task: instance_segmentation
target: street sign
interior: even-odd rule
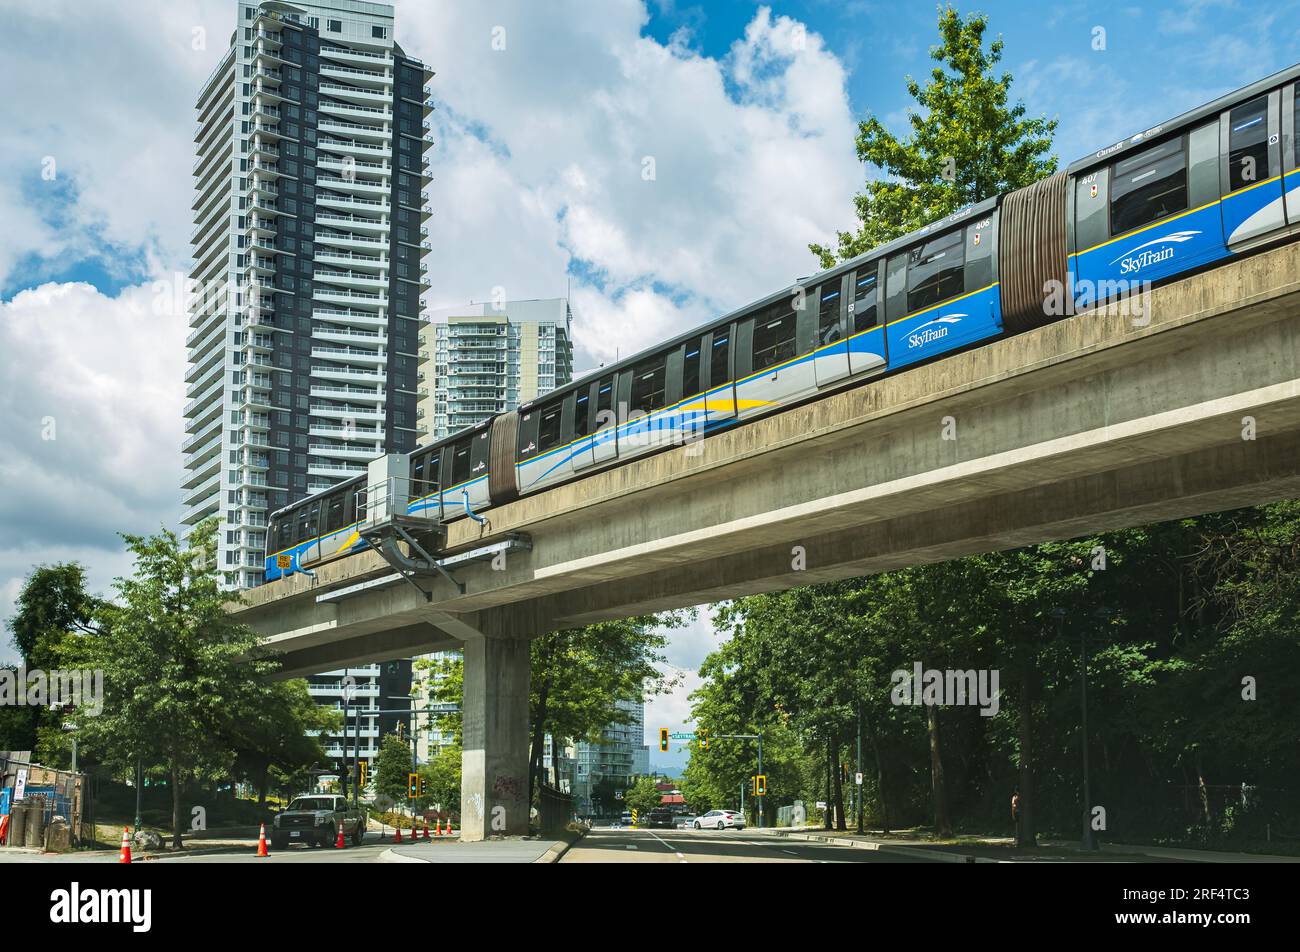
[[[636,826],[638,818],[638,811],[635,807],[630,810],[631,818],[631,825]]]
[[[855,776],[855,782],[857,786],[862,786],[864,778],[862,772],[857,772]]]
[[[276,560],[277,568],[283,570],[292,568],[292,556],[287,554],[281,554],[276,556]]]
[[[14,802],[24,799],[28,774],[27,768],[19,768],[17,772],[14,796]]]
[[[693,732],[682,732],[670,732],[669,735],[670,739],[675,740],[694,740],[697,735]]]

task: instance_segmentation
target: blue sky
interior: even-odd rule
[[[430,271],[429,309],[488,299],[499,286],[515,299],[573,294],[578,371],[646,346],[788,284],[815,267],[806,246],[852,225],[852,198],[867,175],[854,156],[855,123],[870,111],[897,133],[905,130],[905,76],[928,77],[938,7],[932,2],[608,0],[397,0],[397,40],[436,69]],[[189,266],[195,95],[226,47],[236,17],[234,0],[0,0],[6,28],[0,36],[0,424],[0,523],[8,543],[0,555],[0,615],[7,615],[25,573],[40,560],[80,559],[97,591],[128,569],[116,532],[151,532],[178,519],[186,319],[175,292]],[[998,1],[956,6],[985,12],[1006,45],[1003,63],[1029,113],[1060,118],[1056,150],[1065,163],[1289,65],[1300,56],[1300,1],[1178,0],[1156,4]],[[705,614],[673,639],[668,661],[679,671],[694,672],[717,639]],[[686,725],[690,677],[683,688],[649,706],[646,730]],[[47,417],[59,422],[58,440],[41,438]],[[507,48],[489,42],[499,26],[508,30]],[[655,159],[656,176],[644,178],[645,159]]]

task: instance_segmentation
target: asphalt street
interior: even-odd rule
[[[612,862],[657,863],[781,862],[808,863],[884,863],[933,862],[937,860],[923,856],[912,857],[842,845],[789,840],[753,831],[594,829],[565,853],[560,863],[605,863]]]

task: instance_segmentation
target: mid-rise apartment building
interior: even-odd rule
[[[441,439],[497,413],[505,412],[573,380],[572,310],[567,298],[508,301],[498,305],[481,303],[444,311],[422,327],[422,349],[427,356],[425,388],[429,391],[420,401],[420,418],[428,431],[426,441]]]

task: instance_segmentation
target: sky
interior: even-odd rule
[[[870,175],[853,154],[856,124],[869,113],[901,133],[908,115],[905,76],[928,77],[937,6],[925,2],[662,0],[397,0],[397,41],[436,70],[430,270],[429,310],[487,299],[498,286],[512,299],[573,295],[578,371],[645,346],[778,289],[816,268],[807,247],[853,225],[852,197]],[[7,616],[33,564],[78,559],[99,593],[130,568],[117,533],[174,527],[179,517],[186,322],[179,296],[191,230],[194,100],[236,26],[234,0],[0,0],[0,312],[0,616]],[[987,14],[1028,114],[1059,118],[1056,151],[1065,163],[1291,64],[1300,45],[1300,0],[1261,5],[1241,0],[1180,0],[1153,4],[1004,2],[955,5]],[[719,643],[705,607],[691,628],[674,633],[667,660],[683,684],[647,707],[646,732],[686,728],[700,661]],[[652,764],[680,769],[683,752],[662,759],[653,743]],[[4,636],[0,662],[15,658]]]

